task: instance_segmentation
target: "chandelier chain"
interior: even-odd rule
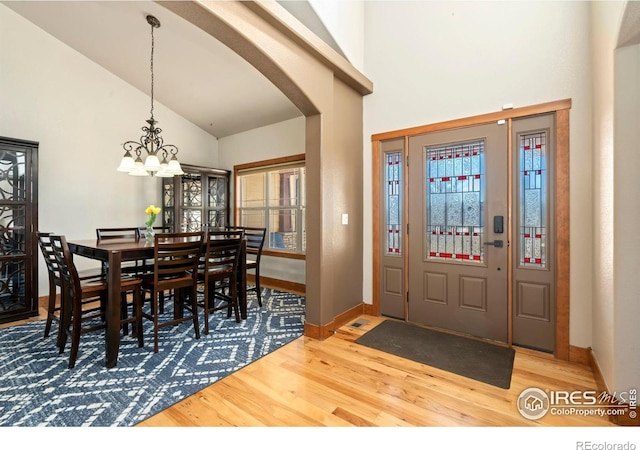
[[[151,56],[150,61],[151,83],[151,120],[154,120],[154,114],[153,116],[154,106],[154,46],[155,48],[154,41],[154,26],[152,23],[151,28]]]

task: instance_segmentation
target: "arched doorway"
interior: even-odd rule
[[[161,2],[165,7],[222,42],[249,62],[285,94],[305,116],[307,188],[306,322],[305,335],[321,338],[329,336],[336,323],[362,313],[362,222],[362,143],[362,96],[372,92],[372,84],[343,58],[325,46],[315,35],[297,26],[278,4],[250,2]],[[348,215],[348,225],[340,220],[344,213]]]

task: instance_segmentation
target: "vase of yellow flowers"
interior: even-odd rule
[[[148,219],[145,223],[146,227],[146,232],[145,236],[147,243],[154,243],[154,238],[155,232],[153,226],[155,222],[157,216],[160,212],[161,208],[157,207],[154,205],[149,205],[145,210],[145,214],[148,214]]]

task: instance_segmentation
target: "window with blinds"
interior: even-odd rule
[[[238,210],[238,225],[252,227],[259,227],[267,229],[265,244],[265,249],[303,254],[306,250],[305,227],[305,179],[306,173],[304,155],[243,165],[235,167],[236,179],[236,203]]]

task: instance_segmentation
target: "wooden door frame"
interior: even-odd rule
[[[409,137],[504,120],[509,128],[508,158],[510,163],[513,151],[510,133],[513,119],[555,112],[556,149],[555,156],[555,209],[556,225],[555,230],[556,252],[556,326],[554,355],[557,359],[569,360],[570,266],[570,235],[569,124],[569,111],[571,107],[571,98],[557,101],[501,111],[377,134],[372,135],[372,197],[373,227],[372,231],[373,251],[372,305],[366,312],[376,316],[380,315],[379,275],[380,265],[380,226],[381,214],[380,207],[381,193],[380,178],[381,174],[380,159],[380,142],[393,139],[404,139],[404,156],[407,161]],[[513,294],[509,288],[508,299],[508,339],[511,346],[512,332],[512,314]],[[405,195],[403,219],[406,225],[408,214]],[[407,252],[404,251],[404,267],[408,268]],[[405,270],[405,303],[407,284],[408,270]],[[509,179],[509,196],[511,196],[511,188],[512,178],[510,174]],[[407,243],[406,227],[404,227],[404,235],[402,242]],[[407,185],[405,180],[404,185],[406,194]],[[508,241],[513,242],[511,234]],[[509,277],[513,276],[510,269]]]

